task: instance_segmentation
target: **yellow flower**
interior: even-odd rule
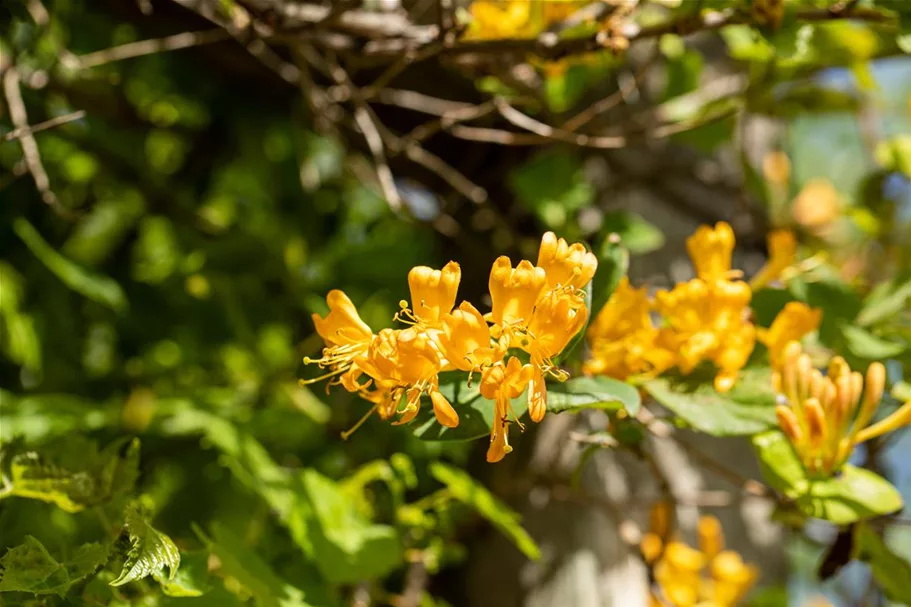
[[[330,310],[325,319],[314,313],[312,319],[316,330],[326,345],[319,359],[304,358],[304,364],[316,363],[320,368],[329,368],[329,372],[317,378],[302,381],[307,384],[333,376],[342,375],[339,383],[351,391],[357,391],[356,381],[359,371],[353,363],[355,359],[367,351],[374,336],[369,326],[360,318],[356,308],[346,294],[339,290],[331,290],[327,295],[327,303]]]
[[[401,303],[403,316],[425,326],[435,326],[443,315],[449,313],[454,307],[461,275],[460,265],[451,260],[439,271],[426,266],[419,266],[412,268],[408,275],[408,280],[412,303],[412,309],[408,310],[405,303]]]
[[[789,342],[799,340],[810,332],[817,330],[821,321],[822,311],[817,308],[812,308],[801,302],[791,302],[787,303],[777,315],[768,329],[758,328],[757,333],[757,339],[768,348],[771,366],[775,369],[779,368],[785,348]]]
[[[656,294],[656,308],[663,316],[667,326],[662,329],[659,341],[668,349],[677,353],[676,365],[682,373],[688,374],[703,360],[713,361],[720,370],[715,379],[715,389],[722,393],[731,389],[741,368],[745,365],[753,349],[755,341],[755,327],[747,320],[752,292],[745,282],[717,280],[711,283],[698,279],[676,285],[672,291],[659,290]]]
[[[532,3],[527,0],[473,0],[468,9],[472,19],[464,35],[465,39],[473,39],[482,40],[515,37],[525,35],[532,35],[537,32],[530,31],[531,7]]]
[[[531,379],[532,369],[531,365],[524,365],[515,357],[510,357],[506,364],[497,362],[483,370],[480,386],[481,395],[495,402],[493,426],[491,432],[491,440],[487,455],[487,461],[492,463],[499,461],[512,450],[508,443],[508,426],[510,422],[510,416],[522,427],[511,408],[511,399],[520,397]]]
[[[796,237],[792,231],[785,229],[771,231],[767,238],[769,257],[768,261],[750,281],[750,286],[755,290],[769,283],[780,279],[785,271],[796,263],[797,255],[797,244]]]
[[[546,232],[542,238],[538,255],[537,266],[545,270],[547,285],[550,289],[559,286],[568,286],[578,290],[584,288],[592,279],[597,268],[597,258],[580,243],[569,244],[562,238],[558,239],[553,232]]]
[[[377,387],[384,396],[377,404],[378,411],[384,419],[396,412],[397,405],[403,394],[407,397],[406,406],[400,413],[399,423],[408,423],[418,414],[421,395],[426,394],[430,396],[437,422],[447,427],[456,427],[460,419],[452,406],[439,390],[438,374],[444,363],[440,357],[436,346],[426,334],[412,327],[401,331],[383,329],[372,342],[366,354],[357,360],[357,365],[375,381]]]
[[[877,409],[885,387],[885,367],[877,361],[869,365],[865,379],[858,371],[852,371],[842,357],[833,357],[825,375],[814,368],[808,355],[804,353],[798,341],[788,343],[784,351],[781,369],[773,374],[773,387],[784,402],[775,408],[781,429],[789,439],[808,472],[814,475],[828,476],[841,469],[856,445],[911,423],[911,402],[907,402],[896,411],[879,422],[869,425]]]
[[[741,601],[757,579],[758,571],[756,566],[745,564],[738,553],[724,549],[724,537],[719,521],[712,516],[703,516],[698,524],[699,550],[678,541],[670,541],[661,549],[661,536],[652,530],[643,537],[643,553],[660,554],[657,560],[646,561],[653,564],[654,577],[662,597],[652,595],[651,605],[669,604],[679,607],[709,606],[714,607],[732,607]]]
[[[524,328],[530,320],[535,305],[546,283],[546,275],[544,269],[533,266],[528,260],[522,260],[514,270],[508,257],[502,256],[494,260],[489,279],[489,287],[492,303],[492,310],[486,318],[495,324],[497,336],[502,331],[514,328]]]
[[[589,327],[588,338],[591,349],[591,356],[582,367],[586,374],[610,376],[621,380],[636,375],[655,375],[674,365],[674,354],[657,344],[659,330],[653,326],[650,314],[651,305],[645,288],[631,288],[627,277],[623,277],[608,301],[602,308]]]
[[[706,281],[725,280],[742,276],[742,271],[731,269],[732,254],[735,243],[734,233],[730,225],[725,222],[718,222],[714,228],[703,224],[686,241],[687,249],[695,267],[698,278]]]
[[[498,343],[492,346],[489,327],[478,310],[470,302],[461,302],[459,308],[443,316],[442,321],[442,331],[438,337],[440,350],[451,366],[460,370],[470,372],[484,368],[502,359],[505,352],[505,344]]]

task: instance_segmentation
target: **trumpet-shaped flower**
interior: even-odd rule
[[[695,267],[698,278],[706,281],[727,280],[741,276],[741,271],[731,269],[732,255],[735,243],[734,233],[730,225],[725,222],[719,222],[713,227],[702,225],[686,241],[687,250]]]
[[[661,290],[656,293],[656,308],[663,316],[667,325],[662,330],[658,340],[668,349],[676,353],[676,364],[682,373],[688,374],[703,360],[713,361],[719,370],[714,382],[716,390],[723,392],[730,390],[736,380],[739,371],[746,363],[755,345],[755,327],[747,320],[749,313],[748,307],[752,294],[748,285],[743,282],[718,280],[711,283],[698,279],[676,285],[672,291]]]
[[[597,268],[597,258],[580,243],[569,244],[562,238],[557,238],[553,232],[548,232],[543,235],[538,254],[537,267],[545,269],[547,286],[551,289],[560,286],[582,289],[591,281]]]
[[[426,327],[432,327],[438,325],[440,318],[451,311],[454,307],[461,276],[461,270],[458,263],[451,261],[440,270],[435,270],[426,266],[419,266],[412,268],[408,275],[408,280],[412,303],[412,310],[407,310],[406,303],[402,303],[402,315]]]
[[[741,602],[758,577],[757,567],[744,563],[739,553],[724,549],[724,538],[720,523],[715,517],[705,516],[700,519],[698,527],[699,545],[698,550],[674,539],[665,545],[663,536],[650,531],[643,537],[643,553],[647,561],[653,568],[655,580],[663,597],[652,596],[651,605],[671,604],[677,607],[694,607],[698,605],[716,607],[732,607]]]
[[[761,328],[757,330],[757,339],[768,348],[771,366],[776,369],[780,367],[785,348],[792,341],[799,340],[810,332],[817,330],[821,321],[822,311],[817,308],[812,308],[801,302],[788,302],[775,318],[768,329]]]
[[[797,257],[797,243],[795,235],[791,230],[783,229],[770,232],[767,238],[769,257],[767,262],[751,280],[750,285],[753,289],[757,289],[769,283],[780,279],[786,270],[795,264]]]
[[[511,400],[520,397],[530,381],[533,370],[530,365],[524,365],[515,357],[510,357],[505,365],[503,362],[497,362],[483,370],[480,386],[481,395],[495,402],[493,426],[491,432],[490,446],[487,452],[487,461],[492,463],[499,461],[512,450],[508,442],[508,425],[513,420],[519,423],[511,407]]]
[[[492,304],[492,310],[487,317],[495,326],[498,332],[524,328],[529,322],[536,303],[546,284],[546,274],[544,269],[534,266],[528,260],[522,260],[514,270],[508,257],[502,256],[494,260],[489,279],[489,287]]]
[[[430,396],[435,416],[440,424],[449,427],[457,427],[459,419],[453,407],[439,390],[438,374],[444,364],[436,346],[428,336],[412,327],[401,331],[383,329],[372,342],[366,354],[357,360],[357,365],[373,379],[380,394],[376,404],[381,417],[388,418],[397,412],[398,403],[404,393],[406,397],[406,406],[400,413],[399,423],[408,423],[418,414],[421,395],[426,394]]]
[[[870,425],[883,394],[885,385],[885,367],[879,362],[870,363],[865,377],[851,369],[841,356],[833,358],[825,375],[813,367],[810,358],[796,341],[788,344],[784,351],[781,368],[773,374],[773,387],[784,402],[775,408],[779,423],[809,473],[818,476],[827,476],[839,470],[847,460],[856,445],[911,423],[911,402],[906,403],[893,413],[880,421]]]
[[[651,304],[645,288],[632,288],[627,278],[623,277],[608,301],[602,308],[590,325],[587,335],[591,350],[590,358],[583,365],[584,373],[594,375],[605,375],[619,379],[625,379],[632,376],[657,374],[674,365],[674,354],[660,346],[657,341],[659,330],[653,326],[650,314]]]
[[[310,383],[334,376],[341,375],[340,383],[351,391],[358,391],[356,380],[360,372],[354,364],[355,359],[367,351],[374,336],[369,326],[360,318],[356,308],[346,294],[339,290],[331,290],[327,295],[327,303],[330,311],[325,318],[313,313],[312,318],[317,332],[325,343],[321,358],[317,359],[304,358],[305,364],[315,363],[321,368],[331,369],[328,373],[320,377],[303,382]]]
[[[461,302],[460,307],[442,317],[442,330],[437,339],[442,353],[452,367],[464,371],[470,372],[484,368],[502,359],[506,348],[500,343],[492,345],[489,327],[478,310],[470,302]]]
[[[472,18],[465,34],[465,39],[479,39],[477,40],[504,38],[536,33],[531,31],[531,8],[533,3],[523,0],[476,0],[469,5],[469,12]]]

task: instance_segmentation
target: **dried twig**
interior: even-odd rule
[[[525,129],[544,138],[573,144],[582,147],[588,147],[602,149],[610,149],[624,147],[627,143],[627,138],[622,136],[596,136],[574,133],[553,127],[530,117],[516,109],[503,99],[496,99],[497,109],[504,118],[517,127]]]
[[[71,55],[64,59],[64,63],[72,63],[71,67],[78,69],[86,69],[126,59],[220,42],[232,38],[230,32],[221,28],[190,32],[185,32],[157,39],[149,39],[126,44],[82,55],[75,56]]]
[[[61,214],[67,213],[60,205],[50,186],[49,178],[42,162],[36,140],[32,134],[32,130],[28,123],[27,111],[21,94],[19,73],[14,66],[9,66],[3,76],[3,87],[9,110],[11,120],[16,130],[21,131],[18,137],[26,165],[34,180],[37,189],[43,201]]]
[[[71,113],[56,117],[35,125],[16,128],[12,130],[0,137],[0,141],[5,142],[19,139],[27,135],[31,135],[63,124],[81,119],[86,115],[85,110],[80,110]]]

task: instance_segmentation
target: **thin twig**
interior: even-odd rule
[[[81,119],[86,115],[85,110],[79,110],[71,113],[53,118],[38,124],[14,129],[0,137],[0,141],[5,142],[19,139],[27,135],[31,135],[63,124]]]
[[[32,176],[38,191],[43,201],[59,213],[63,214],[67,213],[60,205],[50,186],[49,178],[42,162],[37,144],[29,126],[26,108],[21,94],[19,73],[14,66],[9,66],[3,76],[3,88],[9,109],[10,117],[15,129],[22,132],[19,136],[19,141],[27,167]]]
[[[78,69],[87,69],[126,59],[220,42],[232,38],[231,33],[221,27],[207,30],[180,33],[162,38],[143,40],[69,58],[66,63],[74,62],[71,67]]]
[[[503,99],[496,99],[498,112],[508,121],[517,127],[525,129],[544,138],[570,143],[582,147],[588,147],[602,149],[610,149],[623,147],[628,144],[625,136],[593,136],[569,132],[546,124],[530,117],[516,109]]]
[[[459,123],[478,119],[496,111],[496,105],[492,100],[481,104],[447,112],[443,114],[439,120],[429,122],[421,125],[412,130],[410,134],[406,136],[406,139],[417,142],[423,141],[440,131],[449,129],[454,125]]]

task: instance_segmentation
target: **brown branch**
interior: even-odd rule
[[[20,131],[19,140],[26,166],[31,174],[43,202],[51,207],[60,214],[64,215],[68,212],[61,207],[55,195],[51,189],[48,176],[42,162],[37,144],[28,121],[27,111],[21,93],[19,73],[14,66],[8,66],[3,76],[3,88],[9,110],[11,121],[16,130]]]
[[[469,105],[468,107],[462,108],[444,113],[439,120],[429,122],[414,128],[406,139],[417,142],[423,141],[440,131],[450,129],[454,125],[459,123],[478,119],[487,115],[495,111],[496,107],[494,101],[489,101],[475,106]]]
[[[232,36],[230,32],[221,28],[216,28],[207,30],[180,33],[162,38],[138,41],[82,55],[75,56],[71,55],[63,61],[69,66],[78,69],[87,69],[113,62],[136,57],[215,43],[230,39]]]
[[[508,121],[514,125],[544,138],[569,143],[581,147],[587,147],[601,149],[613,149],[627,146],[627,138],[622,136],[596,136],[574,133],[550,126],[531,117],[517,110],[502,99],[497,99],[495,103],[500,114]]]
[[[385,88],[374,97],[373,102],[396,106],[431,115],[442,116],[476,107],[474,104],[437,98],[415,91],[399,89]]]
[[[0,137],[0,141],[5,142],[19,139],[25,136],[30,135],[70,122],[83,118],[86,114],[84,110],[81,110],[53,118],[35,125],[16,128]]]

